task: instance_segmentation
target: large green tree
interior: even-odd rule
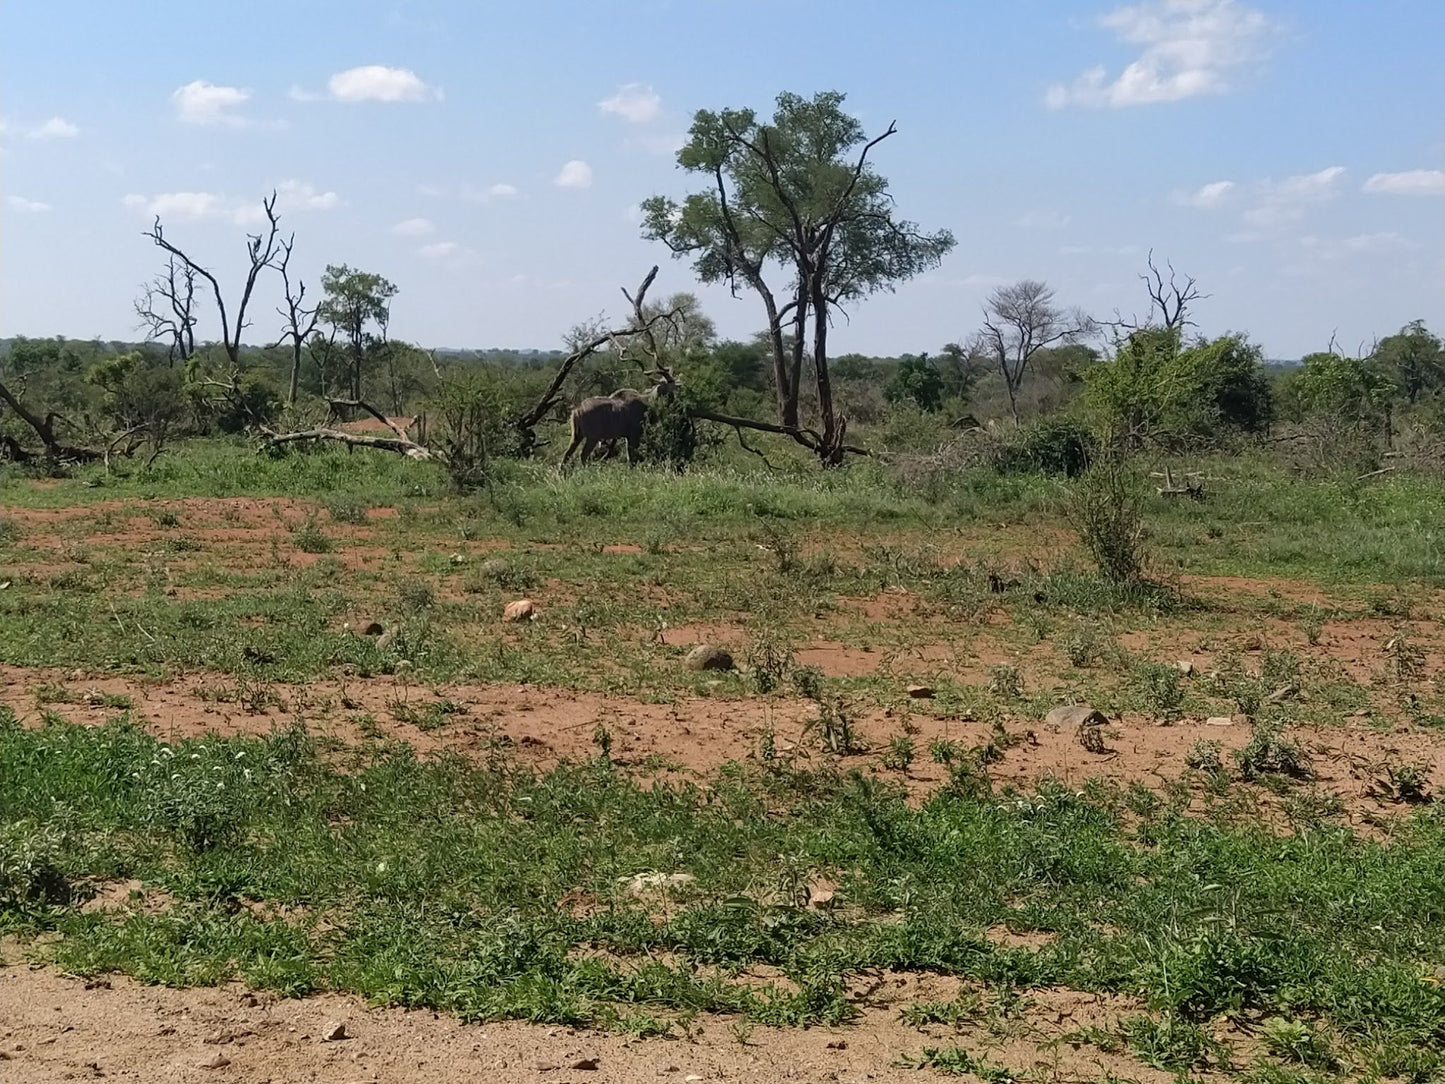
[[[676,256],[690,258],[701,281],[751,289],[763,303],[778,415],[777,429],[813,450],[824,464],[838,464],[845,452],[846,420],[834,411],[827,342],[830,322],[839,309],[935,267],[955,243],[949,231],[927,232],[895,215],[887,181],[868,161],[873,148],[896,132],[894,124],[870,140],[860,121],[843,111],[843,94],[827,91],[808,98],[786,92],[778,97],[772,119],[762,120],[750,108],[696,112],[687,142],[677,154],[681,168],[707,179],[707,188],[680,201],[657,195],[644,202],[643,236],[666,243]],[[809,359],[816,390],[817,421],[805,425],[801,413],[805,360]]]
[[[1399,389],[1412,405],[1422,396],[1445,387],[1445,348],[1440,339],[1429,331],[1421,320],[1415,320],[1403,327],[1399,332],[1380,341],[1374,352],[1375,359],[1391,377]]]
[[[344,265],[327,265],[321,281],[324,295],[319,307],[319,317],[333,329],[333,337],[341,337],[347,345],[349,394],[352,400],[362,400],[363,370],[369,346],[385,341],[389,322],[391,300],[397,292],[397,287],[380,275],[353,269]],[[374,356],[379,352],[373,348],[370,353]]]

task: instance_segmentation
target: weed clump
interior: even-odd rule
[[[1308,756],[1296,741],[1283,737],[1279,723],[1259,721],[1254,724],[1250,741],[1242,748],[1233,753],[1244,780],[1252,782],[1271,777],[1307,780],[1314,777]]]

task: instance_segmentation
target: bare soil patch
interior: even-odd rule
[[[898,1011],[913,1001],[950,1000],[961,991],[955,979],[886,973],[861,977],[853,993],[861,1012],[858,1022],[839,1028],[734,1030],[728,1018],[701,1017],[686,1029],[686,1038],[646,1039],[514,1022],[470,1025],[431,1012],[369,1008],[354,996],[330,995],[292,1000],[250,993],[238,984],[193,990],[146,987],[118,975],[91,983],[42,968],[0,967],[0,1079],[42,1084],[104,1078],[157,1084],[226,1081],[260,1084],[303,1080],[321,1084],[467,1084],[479,1080],[555,1084],[631,1084],[642,1079],[684,1082],[743,1080],[764,1084],[803,1081],[916,1084],[921,1074],[896,1063],[926,1046],[962,1045],[1021,1075],[1035,1069],[1059,1074],[1055,1079],[1103,1079],[1112,1074],[1153,1084],[1171,1079],[1122,1055],[1104,1055],[1089,1045],[1064,1043],[1052,1051],[1040,1044],[1088,1026],[1110,1027],[1139,1008],[1126,1000],[1049,989],[1032,993],[1024,1012],[1001,1031],[976,1024],[907,1026]],[[347,1037],[329,1042],[322,1037],[342,1023]],[[12,944],[5,951],[12,963],[19,955]]]

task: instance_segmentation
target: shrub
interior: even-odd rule
[[[1140,487],[1135,477],[1117,457],[1102,458],[1076,482],[1068,509],[1069,516],[1099,571],[1109,582],[1117,584],[1135,584],[1143,579],[1145,567],[1142,512],[1143,500]]]
[[[1036,473],[1073,478],[1083,473],[1094,457],[1096,442],[1088,427],[1076,420],[1068,418],[1046,418],[1017,429],[991,445],[984,452],[988,461],[998,473]]]

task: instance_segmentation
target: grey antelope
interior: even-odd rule
[[[626,439],[629,464],[635,462],[638,444],[648,411],[654,402],[670,398],[674,390],[675,382],[671,371],[662,365],[648,373],[655,382],[645,391],[628,388],[619,389],[608,396],[587,397],[570,413],[571,441],[561,461],[566,464],[580,443],[582,447],[581,461],[586,462],[599,442],[611,444],[618,439]]]

